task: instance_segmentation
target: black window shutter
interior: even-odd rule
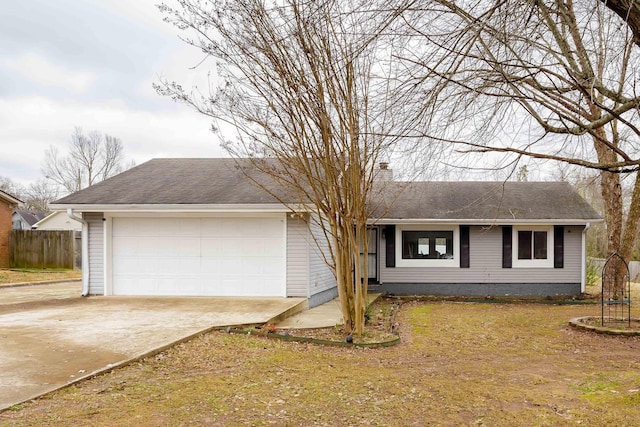
[[[470,226],[460,226],[460,268],[470,268]]]
[[[564,268],[564,226],[554,226],[554,268]]]
[[[502,258],[502,268],[512,268],[512,226],[502,226],[502,230],[503,238],[502,237],[503,244],[502,251],[503,249]]]
[[[387,225],[385,229],[385,238],[386,260],[386,268],[395,268],[395,234],[396,236],[395,229],[395,225]]]

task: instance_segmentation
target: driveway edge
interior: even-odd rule
[[[129,365],[136,362],[158,354],[177,345],[185,342],[215,330],[220,330],[221,326],[212,326],[203,329],[192,334],[174,341],[167,343],[148,351],[139,354],[119,362],[114,363],[77,378],[62,385],[53,388],[49,390],[32,396],[20,402],[14,403],[9,406],[0,409],[0,413],[6,411],[15,406],[23,404],[40,398],[51,393],[65,389],[76,384]]]

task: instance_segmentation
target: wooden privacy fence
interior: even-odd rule
[[[11,230],[10,235],[10,242],[9,246],[10,256],[10,268],[80,268],[81,233],[69,230],[60,231],[40,230]]]

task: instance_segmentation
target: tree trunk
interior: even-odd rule
[[[627,264],[630,260],[640,227],[640,174],[636,173],[636,175],[629,210],[624,229],[624,233],[621,239],[620,255]]]
[[[607,256],[620,251],[621,247],[622,228],[623,220],[622,191],[619,174],[610,172],[603,171],[601,174],[601,191],[604,202],[604,213],[607,230],[608,239],[607,244]]]

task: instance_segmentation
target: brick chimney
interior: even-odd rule
[[[374,180],[387,182],[385,181],[393,181],[393,170],[388,168],[390,167],[388,162],[380,162],[379,165],[378,169],[375,171],[374,176]]]

